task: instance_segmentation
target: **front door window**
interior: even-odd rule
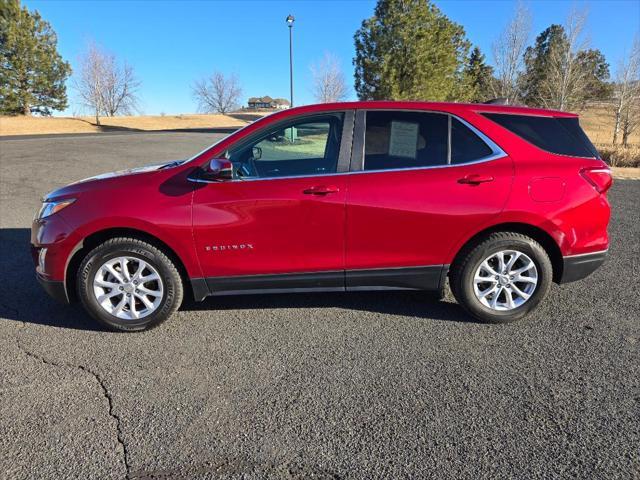
[[[279,126],[229,152],[229,158],[234,165],[234,175],[238,178],[269,178],[322,175],[336,172],[337,168],[342,130],[343,113],[304,118],[295,123]]]

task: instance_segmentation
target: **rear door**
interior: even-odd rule
[[[395,288],[437,288],[446,266],[452,259],[452,246],[502,210],[509,195],[513,172],[511,160],[496,145],[465,121],[445,113],[412,111],[371,110],[357,112],[351,175],[348,179],[346,249],[347,288],[354,289],[374,285]]]

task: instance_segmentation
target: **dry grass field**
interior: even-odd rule
[[[75,133],[96,133],[102,131],[114,129],[122,129],[150,131],[202,128],[233,128],[245,126],[248,122],[240,117],[236,118],[231,116],[215,114],[209,115],[187,114],[185,115],[148,116],[133,116],[101,117],[102,128],[95,125],[95,117],[28,117],[20,116],[10,117],[4,116],[0,117],[0,136],[9,135]]]
[[[580,116],[580,123],[594,144],[602,145],[606,144],[610,145],[613,137],[614,120],[612,108],[600,105],[589,106],[589,107],[582,112],[578,112]],[[630,137],[630,144],[640,146],[640,131],[636,130]]]

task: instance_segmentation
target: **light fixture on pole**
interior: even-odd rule
[[[289,30],[289,42],[290,78],[290,107],[293,107],[293,70],[292,57],[293,53],[292,40],[292,30],[295,19],[293,15],[289,14],[286,18],[286,22],[288,26]]]

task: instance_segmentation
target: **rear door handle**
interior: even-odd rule
[[[482,183],[492,182],[494,179],[493,177],[488,175],[470,174],[458,179],[458,183],[462,184],[473,185],[478,185]]]
[[[332,185],[317,185],[319,186],[314,186],[304,190],[303,191],[304,194],[315,195],[324,195],[332,193],[336,193],[339,192],[339,187]]]

